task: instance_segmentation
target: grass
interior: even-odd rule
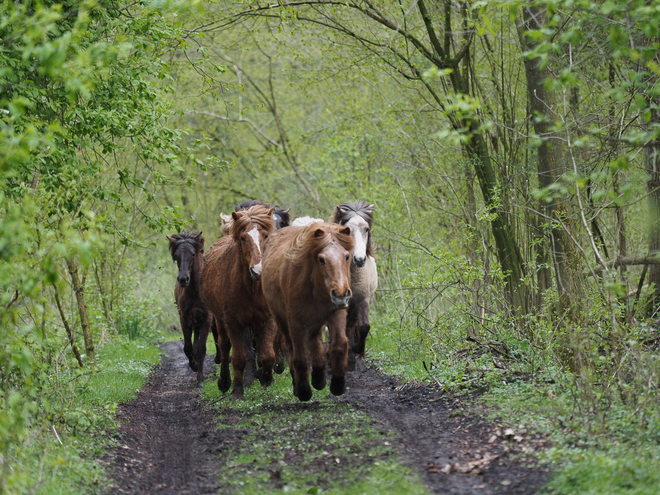
[[[105,474],[97,459],[112,446],[111,433],[116,430],[115,413],[117,404],[133,399],[144,383],[153,366],[160,362],[160,351],[155,344],[141,340],[131,340],[120,336],[104,346],[97,349],[97,371],[91,372],[87,369],[80,371],[74,368],[54,371],[52,380],[58,382],[52,389],[58,392],[48,399],[54,412],[43,418],[43,424],[34,426],[32,435],[23,445],[14,460],[15,475],[9,479],[7,485],[0,488],[1,493],[34,493],[46,495],[70,495],[94,493],[102,488]]]
[[[233,450],[226,453],[226,464],[222,471],[223,491],[247,494],[285,493],[366,494],[426,494],[427,490],[410,470],[399,462],[392,447],[396,439],[390,432],[379,431],[369,417],[330,395],[327,388],[316,392],[311,402],[302,404],[293,395],[289,371],[282,375],[278,375],[270,388],[264,389],[257,383],[246,390],[245,401],[235,401],[230,397],[222,398],[213,379],[206,380],[202,395],[219,409],[219,426],[243,431],[242,441],[236,444]]]

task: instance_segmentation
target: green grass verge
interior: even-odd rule
[[[32,427],[33,433],[16,453],[13,460],[14,475],[9,477],[5,486],[0,488],[1,493],[32,493],[54,495],[65,494],[69,495],[88,494],[103,490],[105,472],[96,460],[112,446],[111,435],[116,428],[115,415],[117,404],[133,399],[154,366],[160,362],[160,351],[155,344],[140,340],[129,340],[121,335],[97,350],[97,370],[92,373],[88,370],[68,369],[53,370],[53,390],[58,391],[43,401],[52,412],[42,415],[43,424]]]
[[[327,387],[322,391],[315,391],[312,402],[301,404],[293,395],[289,372],[276,376],[272,386],[265,390],[257,383],[246,390],[245,401],[235,401],[229,396],[221,396],[212,377],[205,382],[202,395],[218,407],[220,427],[240,430],[242,439],[231,452],[226,452],[226,464],[221,471],[223,491],[246,494],[286,493],[367,494],[423,494],[428,493],[418,478],[399,462],[392,446],[397,439],[388,432],[378,431],[370,417],[329,395]]]

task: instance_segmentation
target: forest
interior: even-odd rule
[[[660,0],[443,0],[278,0],[273,2],[196,0],[3,0],[0,21],[0,493],[184,493],[171,485],[119,489],[121,449],[133,448],[124,429],[132,407],[170,359],[186,398],[207,413],[205,427],[218,446],[207,492],[198,487],[188,493],[464,493],[658,494],[660,483]],[[221,385],[228,361],[210,337],[201,360],[201,386],[188,366],[174,293],[178,270],[167,237],[201,231],[208,256],[214,243],[234,242],[222,224],[244,218],[235,205],[253,199],[288,211],[292,219],[307,216],[330,222],[338,205],[358,200],[372,206],[371,233],[379,283],[371,302],[366,350],[341,398],[335,376],[308,400],[296,385],[295,371],[275,374],[270,388],[246,382],[244,399]],[[432,427],[415,439],[396,427],[396,406],[384,427],[384,406],[371,401],[369,382],[405,396],[427,414],[439,413]],[[456,461],[408,456],[406,442],[423,444],[430,430],[445,444],[461,432],[484,439]],[[273,232],[264,252],[264,292],[268,279],[268,246],[285,235]],[[320,380],[312,357],[312,386]],[[335,375],[332,337],[328,361]]]

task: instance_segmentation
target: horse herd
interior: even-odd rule
[[[345,390],[345,375],[351,359],[364,354],[366,339],[370,329],[369,318],[370,301],[377,287],[377,269],[372,253],[371,231],[373,220],[373,205],[359,200],[338,205],[329,222],[309,217],[296,218],[291,224],[289,210],[279,209],[258,201],[248,200],[238,204],[232,215],[221,215],[223,235],[205,253],[202,232],[186,232],[168,237],[170,253],[179,270],[175,287],[175,296],[184,338],[184,352],[201,383],[208,333],[213,334],[217,352],[215,362],[221,365],[218,387],[224,393],[232,386],[229,365],[233,367],[233,396],[243,398],[245,366],[257,356],[256,376],[264,387],[272,384],[273,372],[283,373],[285,355],[292,375],[294,395],[303,402],[312,398],[309,375],[311,367],[311,386],[320,391],[326,386],[326,360],[331,370],[330,392],[340,396]],[[322,340],[327,327],[327,344]]]

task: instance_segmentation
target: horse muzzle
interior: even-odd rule
[[[177,279],[178,285],[182,288],[186,288],[188,285],[190,281],[190,276],[185,276],[187,277],[178,277]]]
[[[331,292],[331,299],[332,303],[335,307],[335,309],[344,309],[348,308],[348,304],[351,297],[352,293],[350,289],[347,290],[344,296],[340,296],[334,288]]]
[[[250,267],[249,270],[250,275],[253,280],[255,281],[259,281],[261,278],[261,270],[257,270],[253,267]]]
[[[361,268],[365,266],[366,262],[366,256],[363,258],[358,258],[354,257],[353,260],[354,265],[359,268]]]

